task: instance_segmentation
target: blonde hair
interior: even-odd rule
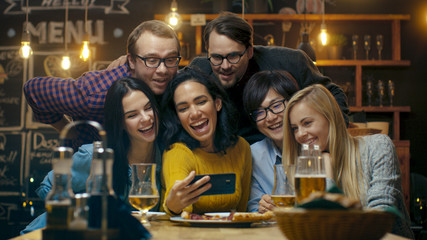
[[[349,136],[344,118],[340,109],[335,99],[329,91],[323,86],[319,84],[314,84],[296,93],[289,102],[285,111],[283,127],[284,128],[283,151],[283,164],[294,164],[299,154],[300,144],[296,141],[292,130],[290,126],[290,122],[289,115],[295,105],[299,103],[304,102],[325,117],[329,123],[329,129],[328,144],[331,157],[333,174],[333,179],[336,183],[343,191],[346,196],[356,199],[362,200],[366,194],[364,186],[364,180],[359,151],[360,138]]]

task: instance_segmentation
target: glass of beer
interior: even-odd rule
[[[295,169],[293,165],[284,167],[282,164],[275,164],[274,167],[274,184],[273,191],[271,195],[271,199],[277,207],[293,208],[295,204],[295,193],[293,185],[290,180],[292,175],[292,171]]]
[[[140,221],[145,226],[149,228],[150,224],[147,218],[147,212],[157,204],[159,200],[159,195],[156,184],[156,164],[139,163],[137,164],[131,164],[131,175],[132,183],[129,194],[129,203],[134,207],[140,211],[141,218]]]
[[[297,203],[301,203],[302,200],[308,197],[311,193],[319,191],[325,191],[326,187],[326,176],[324,162],[323,158],[319,156],[298,156],[297,163],[295,173],[295,183],[296,199]]]

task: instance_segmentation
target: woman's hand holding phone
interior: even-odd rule
[[[201,194],[211,188],[212,185],[210,183],[206,183],[210,181],[210,176],[205,176],[192,184],[191,183],[195,176],[195,171],[191,171],[189,175],[185,179],[181,180],[177,180],[172,187],[166,199],[166,205],[168,209],[174,213],[179,214],[183,209],[199,200]],[[200,187],[205,184],[206,186]]]

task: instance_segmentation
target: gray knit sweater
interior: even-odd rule
[[[361,142],[360,151],[363,171],[366,178],[367,193],[363,203],[363,205],[369,208],[383,208],[391,206],[395,206],[400,211],[404,217],[404,219],[397,217],[394,223],[392,233],[413,239],[414,236],[410,228],[410,219],[407,210],[405,206],[401,183],[401,173],[399,163],[393,142],[391,140],[387,135],[378,134],[376,135],[364,136]]]

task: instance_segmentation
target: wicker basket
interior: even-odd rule
[[[376,134],[381,133],[381,131],[380,129],[366,128],[348,128],[348,131],[350,135],[355,136],[360,136]]]
[[[284,235],[290,240],[343,240],[341,239],[350,240],[370,240],[379,239],[392,229],[392,225],[394,220],[394,215],[388,212],[377,210],[308,210],[300,208],[288,209],[282,208],[278,208],[274,211],[278,225]]]

